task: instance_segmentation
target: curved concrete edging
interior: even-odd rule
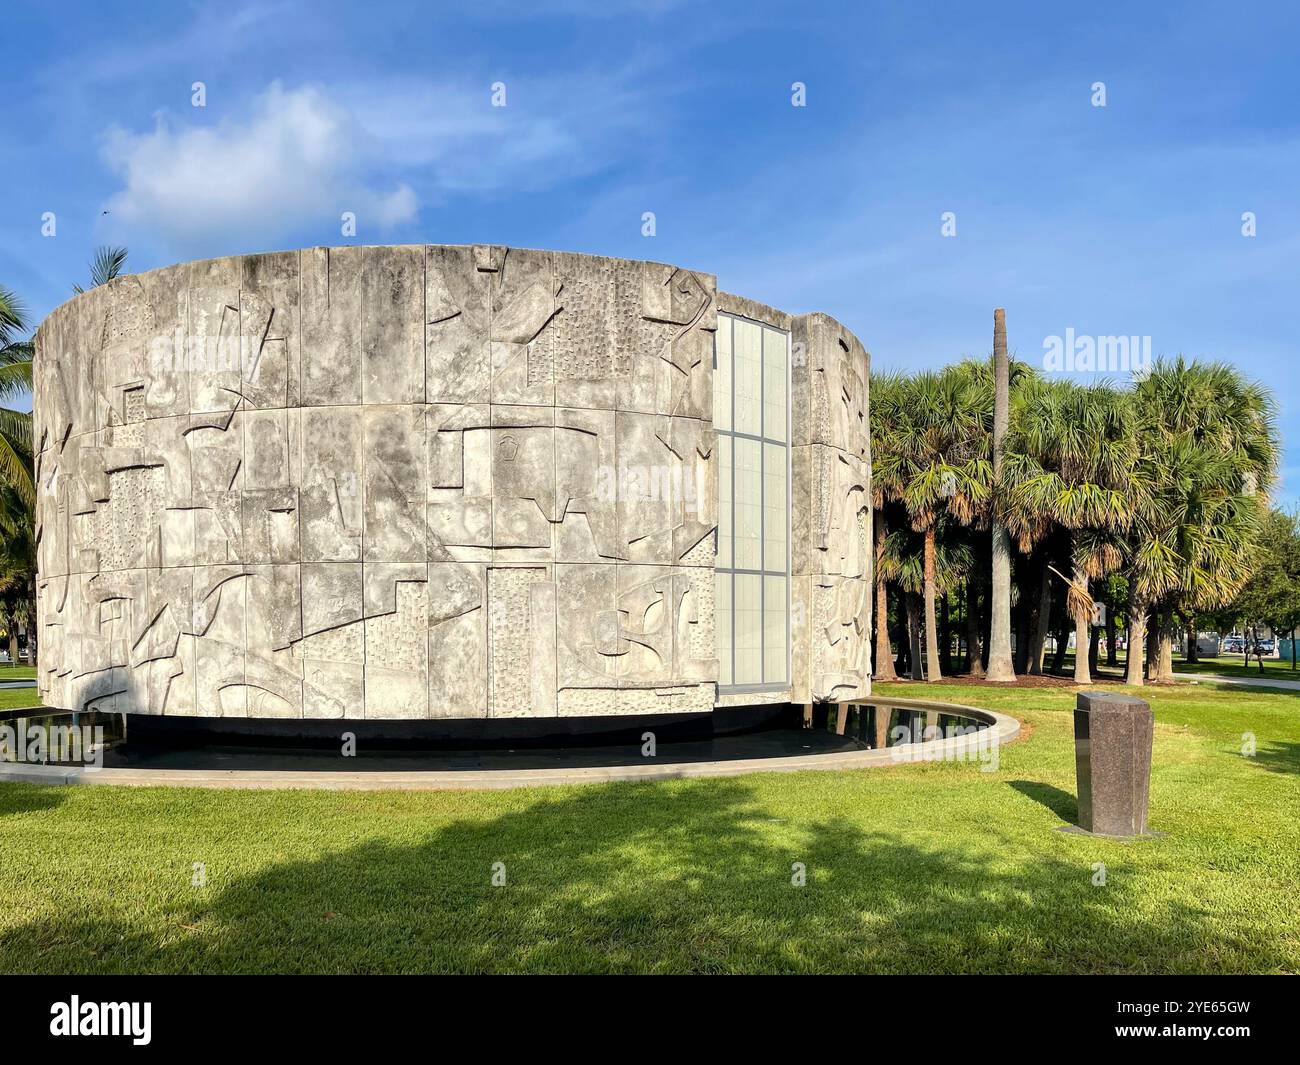
[[[977,733],[891,748],[816,755],[604,767],[476,771],[382,772],[318,772],[312,771],[198,770],[107,768],[96,770],[70,770],[62,767],[0,765],[0,780],[69,785],[153,786],[250,789],[371,790],[485,790],[595,783],[729,777],[752,773],[845,770],[923,762],[973,760],[1018,738],[1021,726],[1019,720],[997,712],[963,705],[890,697],[887,705],[956,713],[989,723],[989,727]],[[852,701],[871,706],[870,698]]]

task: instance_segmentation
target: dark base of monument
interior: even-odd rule
[[[358,744],[370,749],[409,750],[458,750],[533,749],[642,744],[645,732],[654,732],[656,743],[688,742],[766,729],[800,727],[802,709],[787,703],[761,706],[716,708],[712,713],[555,718],[406,720],[328,720],[127,716],[127,740],[133,746],[182,747],[211,744],[338,750],[343,733],[353,733]]]
[[[1062,825],[1057,827],[1056,831],[1121,842],[1148,839],[1164,838],[1168,834],[1160,831],[1149,829],[1139,834],[1115,834],[1095,832],[1084,829],[1076,825]]]

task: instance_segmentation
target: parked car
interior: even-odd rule
[[[1274,653],[1275,644],[1273,639],[1269,638],[1261,638],[1255,643],[1259,654],[1267,656]]]
[[[1243,638],[1234,636],[1230,636],[1225,638],[1222,644],[1222,652],[1229,654],[1242,654],[1245,650],[1245,642]]]

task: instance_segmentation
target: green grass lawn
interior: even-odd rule
[[[39,696],[34,688],[24,688],[8,689],[0,688],[0,710],[6,710],[41,705]]]
[[[0,785],[0,972],[274,972],[487,971],[1296,972],[1300,967],[1300,695],[1207,687],[1146,690],[1158,713],[1150,820],[1169,837],[1124,844],[1053,831],[1075,816],[1070,689],[942,688],[941,697],[1011,711],[1028,726],[1028,738],[1003,750],[998,772],[982,773],[977,763],[503,792],[393,793],[265,792]],[[791,886],[792,863],[806,865],[807,886]],[[1255,758],[1239,753],[1246,731],[1258,737]],[[206,863],[206,886],[192,887],[193,862]],[[506,886],[490,885],[494,862],[505,862]],[[880,690],[915,696],[923,685],[898,684]],[[1095,886],[1097,862],[1105,865],[1105,886]]]

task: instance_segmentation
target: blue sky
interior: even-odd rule
[[[19,3],[6,10],[6,62],[0,65],[7,164],[0,173],[0,282],[23,295],[36,321],[71,293],[97,243],[126,243],[135,271],[190,258],[315,244],[413,242],[492,242],[662,260],[718,273],[720,286],[789,310],[831,312],[865,340],[877,368],[931,366],[989,349],[993,306],[1006,306],[1011,347],[1040,365],[1048,336],[1150,336],[1153,352],[1225,359],[1276,388],[1285,440],[1300,441],[1300,408],[1293,395],[1300,264],[1300,13],[1293,4],[746,3],[602,0],[421,2]],[[1300,498],[1300,451],[1285,456],[1280,501]],[[357,213],[357,238],[340,236],[340,212]],[[506,107],[491,107],[492,83],[505,83]],[[792,83],[806,84],[806,107],[791,106]],[[191,106],[193,82],[206,84],[206,107]],[[56,237],[41,236],[43,213],[55,212]],[[1241,235],[1245,211],[1255,212],[1257,236]],[[1106,107],[1093,107],[1093,83],[1105,83]],[[656,235],[641,235],[645,211],[656,214]],[[940,232],[945,211],[956,215],[956,236]]]

